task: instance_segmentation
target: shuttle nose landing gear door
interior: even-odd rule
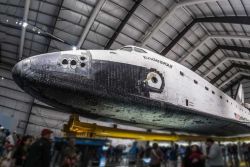
[[[158,72],[151,72],[147,74],[147,78],[143,81],[147,84],[147,88],[148,87],[150,91],[154,92],[161,93],[162,91],[161,87],[163,86],[164,82],[162,75]]]
[[[162,74],[158,71],[154,69],[150,69],[148,73],[143,81],[139,81],[140,86],[141,90],[140,92],[144,94],[144,96],[149,96],[150,91],[151,92],[158,93],[162,93],[165,85],[164,78]]]

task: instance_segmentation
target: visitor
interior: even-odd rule
[[[4,128],[1,124],[0,127],[0,157],[1,157],[4,151],[4,145],[6,136],[4,130]]]
[[[173,145],[170,151],[169,156],[169,166],[172,167],[177,167],[178,153],[178,145],[177,144],[173,144]]]
[[[162,160],[163,162],[164,156],[164,155],[160,148],[159,148],[157,143],[154,143],[150,154],[151,159],[150,162],[150,167],[160,167],[161,165]]]
[[[215,143],[213,139],[209,138],[206,140],[207,150],[207,155],[204,156],[205,159],[206,157],[207,162],[207,166],[210,167],[224,167],[224,164],[223,159],[222,152],[218,144]]]
[[[30,136],[24,136],[21,140],[20,144],[17,147],[15,152],[14,153],[13,158],[15,159],[15,163],[16,167],[23,167],[25,164],[25,162],[27,158],[29,148],[32,142],[32,137]]]
[[[53,132],[49,129],[43,129],[41,133],[41,138],[34,142],[30,148],[24,167],[49,167],[50,165],[50,160],[51,156],[50,152],[51,146],[51,135]]]
[[[62,160],[61,167],[75,167],[77,164],[78,158],[79,160],[78,155],[78,151],[75,145],[75,140],[74,138],[70,138],[68,141],[68,143],[62,151]]]
[[[187,159],[187,164],[186,164],[187,166],[185,167],[204,167],[205,165],[204,161],[204,157],[202,153],[197,145],[193,145],[191,146],[191,150],[190,154]]]

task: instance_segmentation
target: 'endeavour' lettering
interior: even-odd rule
[[[166,62],[159,60],[158,59],[145,56],[143,56],[145,60],[146,59],[149,60],[154,61],[161,64],[166,66],[170,68],[174,67],[170,64]]]

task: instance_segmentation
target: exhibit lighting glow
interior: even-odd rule
[[[103,146],[102,149],[104,151],[106,151],[110,148],[107,146]]]
[[[7,22],[9,22],[8,18],[6,21]]]
[[[38,32],[39,35],[41,33],[39,29]]]
[[[16,21],[16,24],[18,24],[18,21]]]
[[[27,22],[23,22],[22,26],[24,27],[24,28],[28,26],[28,23]]]
[[[77,48],[78,47],[74,46],[73,45],[72,50],[77,50]]]
[[[22,22],[19,22],[19,25],[22,25]]]
[[[1,77],[2,80],[4,80],[4,77]]]

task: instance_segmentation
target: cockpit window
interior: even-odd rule
[[[119,50],[121,50],[131,52],[132,51],[132,47],[124,47]]]
[[[142,49],[135,47],[134,49],[136,52],[143,53],[148,53]]]

